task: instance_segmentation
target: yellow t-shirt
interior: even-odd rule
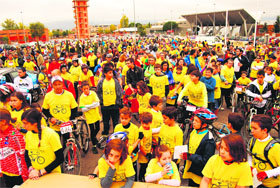
[[[110,79],[109,81],[106,79],[104,79],[103,84],[103,104],[104,106],[108,106],[115,105],[116,103],[116,98],[115,83],[114,79]]]
[[[67,92],[69,91],[64,90],[63,94],[59,95],[55,94],[53,90],[51,92],[47,93],[43,102],[42,108],[51,110],[50,111],[50,114],[55,118],[61,121],[62,121],[66,122],[70,120],[71,113],[71,109],[75,108],[78,106],[72,94],[73,93]],[[51,125],[50,127],[55,130],[58,131],[60,131],[60,129],[59,125]]]
[[[82,58],[81,56],[81,59],[83,63],[83,64],[87,64],[87,59],[88,61],[87,57],[83,56]]]
[[[207,131],[205,131],[199,134],[198,132],[197,134],[197,130],[193,130],[190,135],[189,144],[188,153],[193,154],[195,154],[196,151],[205,135],[207,134]],[[189,168],[191,167],[192,161],[188,160],[187,159],[186,163],[183,176],[181,176],[185,179],[192,179],[195,183],[200,184],[202,177],[195,174],[191,172],[188,172]]]
[[[159,134],[159,138],[161,139],[160,144],[162,144],[167,145],[170,149],[173,156],[173,154],[175,146],[179,146],[183,145],[183,133],[180,127],[176,124],[175,126],[171,127],[164,124],[161,127]]]
[[[81,72],[79,79],[80,82],[85,81],[87,81],[89,84],[91,88],[92,84],[90,78],[93,77],[93,74],[91,70],[88,70],[87,74],[84,74],[84,72]]]
[[[73,77],[70,73],[66,72],[67,73],[62,74],[64,73],[61,73],[61,77],[65,80],[67,80],[73,83],[74,83],[73,80],[73,78],[71,77]]]
[[[233,67],[229,68],[227,68],[229,67],[225,65],[221,70],[221,76],[224,76],[225,78],[228,82],[229,83],[233,83],[234,77],[234,71]],[[233,85],[227,84],[229,85],[225,85],[225,82],[222,81],[221,84],[221,88],[226,88],[226,89],[231,87]]]
[[[214,99],[220,99],[221,97],[221,87],[220,89],[221,84],[221,80],[219,74],[215,74],[217,75],[213,75],[213,79],[214,77],[216,81],[216,84],[214,92]]]
[[[181,83],[185,86],[191,82],[190,75],[184,75],[183,80],[182,78]]]
[[[186,75],[188,68],[185,66],[183,66],[182,69],[182,73],[179,75],[184,75],[182,76]],[[177,67],[175,67],[173,71],[173,76],[174,80],[175,80],[174,75],[177,74]],[[176,82],[177,81],[175,81],[175,82]]]
[[[139,104],[139,114],[143,113],[144,112],[148,112],[149,110],[149,101],[151,97],[151,94],[150,93],[146,93],[146,94],[143,95],[145,96],[142,96],[138,94],[137,95],[137,100]]]
[[[69,71],[72,77],[72,81],[74,82],[78,82],[79,80],[79,79],[81,72],[81,67],[79,66],[76,67],[72,65]]]
[[[128,136],[128,145],[129,143],[128,152],[131,157],[133,150],[132,145],[138,140],[139,134],[139,130],[137,126],[135,124],[131,123],[130,124],[129,128],[126,128],[121,124],[116,125],[115,130],[114,128],[114,132],[126,132],[128,133],[127,138]],[[132,161],[133,162],[135,162],[138,158],[138,154],[135,155],[137,156],[133,156]]]
[[[88,57],[89,65],[90,67],[94,67],[95,63],[93,62],[95,61],[97,57],[93,54],[94,55],[89,55]]]
[[[19,66],[17,62],[13,60],[6,60],[4,63],[4,67],[11,68],[15,68]]]
[[[99,102],[99,99],[97,95],[94,91],[90,91],[89,95],[87,97],[84,93],[80,96],[79,107],[84,107],[86,105],[92,104],[94,102]],[[87,123],[87,124],[91,124],[96,122],[102,119],[101,118],[99,111],[99,108],[97,107],[95,108],[88,110],[90,111],[84,112],[84,113]]]
[[[0,108],[2,108],[7,109],[10,113],[12,109],[9,103],[9,102],[4,103],[0,101]]]
[[[143,129],[142,125],[139,129],[139,132],[143,132],[144,136],[142,140],[140,142],[140,148],[141,146],[143,150],[147,153],[151,153],[152,141],[152,129],[148,130]],[[148,160],[145,156],[141,151],[140,149],[138,159],[138,163],[148,163]]]
[[[115,172],[113,179],[113,181],[118,182],[124,181],[125,182],[127,177],[130,177],[135,175],[135,173],[131,159],[128,155],[127,158],[121,165],[119,163],[115,164],[116,171]],[[105,178],[108,170],[109,170],[109,166],[106,161],[105,158],[101,157],[98,161],[99,176],[100,180],[101,178]]]
[[[125,82],[124,80],[126,86],[127,84],[127,77],[126,76],[127,72],[129,69],[127,65],[124,65],[122,72],[122,76],[126,77],[125,78]]]
[[[268,159],[270,159],[270,160],[275,167],[279,167],[280,165],[280,144],[276,143],[275,145],[271,147],[268,153]],[[257,156],[258,157],[266,161],[264,154],[264,149],[266,146],[273,138],[271,138],[264,142],[261,142],[257,139],[252,150],[252,153],[256,154]],[[254,157],[253,156],[252,163],[253,167],[257,169],[257,172],[268,171],[266,170],[270,170],[273,168],[268,164],[270,163],[264,163]],[[274,178],[274,177],[266,179],[262,181],[263,185],[267,187],[275,187],[280,185],[280,176],[277,176],[277,178]]]
[[[256,67],[261,68],[262,67],[263,68],[264,67],[264,63],[263,62],[259,62],[259,64],[257,61],[253,61],[251,67],[250,77],[253,78],[257,78],[257,74],[258,70],[254,70],[253,67]]]
[[[268,66],[273,68],[274,72],[276,70],[278,66],[278,62],[276,61],[274,62],[269,64]]]
[[[150,79],[150,84],[152,88],[153,92],[153,96],[154,95],[158,96],[162,98],[165,97],[165,86],[168,85],[169,85],[168,77],[166,75],[162,76],[160,76],[152,75]]]
[[[183,90],[180,93],[178,99],[178,101],[181,101],[184,96],[188,96],[189,98],[189,102],[194,105],[198,107],[204,107],[206,108],[208,104],[207,92],[205,84],[200,81],[196,84],[193,82],[191,82],[185,86]]]
[[[273,89],[275,90],[279,90],[280,88],[280,78],[278,81],[273,84]]]
[[[163,171],[164,168],[160,165],[159,161],[155,158],[154,159],[150,159],[152,160],[150,161],[146,170],[146,172],[145,176],[152,174],[153,174]],[[173,179],[177,180],[181,182],[180,176],[178,170],[177,166],[176,165],[173,161],[171,161],[171,165],[173,170],[173,175],[171,176],[167,175],[167,174],[165,175],[160,179],[156,182],[154,183],[158,183],[158,181],[166,179]]]
[[[28,62],[25,62],[23,65],[24,69],[25,67],[27,71],[32,71],[36,70],[34,69],[36,66],[36,64],[32,61]]]
[[[116,68],[118,69],[119,67],[123,67],[122,68],[126,65],[124,60],[123,62],[118,61],[117,64]]]
[[[241,76],[238,80],[239,84],[242,85],[247,85],[252,82],[251,81],[249,78],[245,77],[244,80]]]
[[[11,124],[16,128],[21,128],[25,129],[21,120],[21,117],[24,111],[28,109],[22,109],[18,111],[15,109],[14,109],[10,111],[12,119],[16,119],[16,122]]]
[[[248,162],[244,162],[238,163],[235,162],[229,165],[226,165],[219,155],[213,155],[208,161],[202,172],[203,175],[208,178],[212,179],[212,185],[209,185],[209,187],[223,187],[234,188],[237,186],[249,186],[253,185],[252,173],[251,172],[250,166]]]
[[[32,165],[35,169],[39,170],[43,169],[53,162],[56,158],[55,153],[58,150],[62,148],[62,146],[60,140],[59,135],[51,129],[45,126],[42,130],[42,135],[40,143],[40,147],[38,147],[39,145],[39,138],[37,133],[33,133],[32,131],[28,131],[25,138],[26,138],[26,150],[28,150],[28,154],[31,161]],[[52,172],[61,173],[61,169],[59,165],[58,167],[53,170]]]
[[[41,81],[46,84],[46,88],[48,85],[49,80],[47,76],[48,75],[46,75],[42,73],[40,73],[38,77],[38,80]],[[43,87],[41,83],[40,85],[42,87]]]

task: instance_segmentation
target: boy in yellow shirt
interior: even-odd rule
[[[81,88],[83,92],[83,93],[80,97],[80,102],[79,106],[82,110],[84,113],[88,126],[89,124],[90,129],[90,133],[92,144],[93,145],[92,150],[93,154],[98,154],[98,151],[96,147],[98,141],[96,137],[100,129],[100,123],[101,117],[99,112],[99,108],[98,108],[100,104],[99,102],[99,98],[98,98],[96,93],[95,92],[90,90],[90,87],[88,82],[87,81],[83,81],[81,84]]]
[[[27,71],[34,71],[36,67],[36,65],[32,60],[31,62],[31,58],[29,55],[26,59],[26,61],[23,65],[24,69],[25,67]]]
[[[151,113],[147,112],[143,112],[140,116],[141,127],[139,129],[139,133],[143,133],[144,137],[143,138],[140,142],[140,148],[138,161],[140,165],[139,176],[139,180],[143,182],[145,182],[145,179],[146,169],[150,160],[152,157],[151,151],[152,147],[152,131],[151,126],[153,117]]]
[[[160,127],[164,124],[163,121],[162,113],[161,113],[163,105],[162,103],[162,99],[158,96],[152,95],[149,102],[151,108],[150,111],[151,115],[152,113],[153,118],[151,126],[152,129],[156,129],[154,128],[160,129]],[[153,134],[153,138],[157,143],[158,141],[158,134]]]
[[[131,120],[132,114],[129,108],[125,107],[120,110],[120,119],[121,123],[115,126],[114,132],[127,132],[128,134],[128,153],[129,155],[132,159],[134,169],[136,173],[135,177],[135,181],[137,181],[137,168],[138,150],[139,150],[138,145],[140,141],[143,137],[145,135],[139,133],[138,127],[134,124],[130,122]]]
[[[239,85],[244,85],[245,86],[250,85],[248,84],[252,82],[251,81],[247,76],[247,72],[246,71],[242,71],[241,74],[241,76],[238,80]]]

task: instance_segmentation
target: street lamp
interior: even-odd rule
[[[213,34],[215,37],[215,4],[216,6],[215,1],[213,5],[214,5],[214,18],[213,21],[214,19],[213,30]]]
[[[22,25],[23,25],[24,37],[24,42],[26,43],[25,30],[23,20],[23,14],[22,16],[23,12],[24,11],[19,12],[21,13]]]

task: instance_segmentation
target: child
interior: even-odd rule
[[[24,158],[25,142],[23,135],[19,133],[19,131],[13,127],[11,123],[15,120],[11,116],[10,112],[6,109],[0,108],[0,147],[1,155],[0,159],[1,173],[7,187],[13,187],[16,185],[21,185],[25,179],[26,180],[28,176],[28,172]]]
[[[207,99],[207,92],[205,84],[200,81],[201,75],[201,74],[197,69],[190,74],[191,80],[191,82],[185,86],[183,90],[180,93],[178,99],[178,105],[181,105],[182,99],[185,95],[186,96],[189,98],[189,103],[190,103],[198,107],[204,107],[206,108],[208,104]]]
[[[266,74],[265,72],[265,77],[264,81],[268,82],[269,83],[274,84],[276,82],[275,75],[273,73],[273,68],[271,67],[266,67],[265,70]]]
[[[72,79],[72,75],[68,72],[67,67],[67,65],[63,64],[60,66],[61,77],[65,80],[67,80],[73,83],[74,84]]]
[[[131,120],[132,114],[129,108],[125,107],[120,110],[120,124],[116,125],[114,132],[127,132],[128,134],[128,145],[129,145],[128,149],[128,153],[130,157],[132,157],[133,166],[136,174],[135,177],[135,181],[137,181],[137,164],[138,154],[137,156],[138,150],[138,145],[140,141],[143,137],[143,134],[139,134],[139,132],[138,127],[134,124],[130,122]]]
[[[82,113],[83,111],[85,116],[88,126],[89,124],[92,144],[92,150],[93,154],[97,154],[98,152],[96,146],[98,142],[96,136],[98,133],[100,129],[100,123],[101,117],[99,111],[99,99],[94,91],[91,91],[90,88],[89,84],[87,81],[83,81],[81,84],[81,88],[83,92],[83,93],[80,98],[80,102],[79,103],[81,109],[82,107]]]
[[[229,129],[231,133],[237,134],[242,136],[241,134],[241,130],[244,124],[244,118],[241,114],[235,113],[229,113],[228,118],[227,128]]]
[[[246,86],[250,84],[251,82],[251,81],[247,76],[247,72],[246,71],[242,71],[241,74],[241,76],[238,80],[239,85],[242,85]]]
[[[91,87],[95,87],[94,77],[92,71],[90,70],[89,69],[87,65],[85,64],[84,63],[81,67],[82,72],[80,74],[79,81],[79,85],[81,85],[81,82],[84,81],[88,81],[88,82],[90,86]]]
[[[199,187],[204,188],[208,188],[209,186],[216,187],[231,187],[229,188],[252,186],[253,182],[251,170],[248,162],[247,161],[247,156],[245,144],[241,136],[235,134],[231,134],[222,138],[221,142],[221,146],[219,150],[219,154],[212,156],[207,163],[202,172],[204,176]]]
[[[152,88],[152,94],[158,96],[162,98],[167,97],[167,96],[169,92],[169,84],[168,77],[162,73],[162,70],[161,65],[157,64],[155,64],[155,74],[151,76],[150,80],[150,84]]]
[[[109,134],[110,126],[109,122],[111,118],[113,122],[113,127],[114,127],[118,124],[119,118],[119,108],[122,104],[122,88],[117,79],[113,78],[113,69],[109,66],[104,66],[103,73],[106,77],[101,79],[98,83],[97,88],[97,93],[99,100],[100,98],[101,111],[103,119],[103,122],[104,126],[102,134],[103,136],[107,136]]]
[[[181,157],[182,159],[187,160],[184,171],[183,178],[189,179],[189,186],[198,187],[201,181],[203,176],[202,171],[207,162],[212,155],[214,155],[216,146],[213,137],[212,133],[208,129],[208,124],[210,124],[217,118],[212,112],[207,109],[199,108],[194,113],[193,127],[194,129],[190,135],[188,148],[188,152],[183,154]]]
[[[160,128],[164,123],[163,122],[162,112],[161,114],[163,104],[162,103],[163,100],[158,96],[152,95],[149,102],[151,108],[150,113],[152,114],[153,118],[151,126],[152,129],[158,128],[159,130]],[[158,144],[158,134],[153,134],[153,138]]]
[[[180,177],[177,166],[176,165],[172,160],[172,155],[170,149],[165,145],[161,145],[157,147],[155,152],[156,158],[152,159],[149,163],[147,169],[145,177],[146,182],[150,182],[148,183],[154,182],[158,184],[172,186],[180,186],[181,180],[180,182]]]
[[[201,83],[202,81],[205,85],[207,90],[208,100],[208,108],[213,111],[214,111],[215,108],[214,107],[215,104],[213,103],[215,102],[214,99],[214,89],[215,91],[216,82],[215,78],[212,77],[213,73],[213,69],[211,68],[206,68],[205,74],[206,75],[201,78]]]
[[[140,114],[140,118],[141,126],[139,129],[139,133],[141,133],[141,131],[144,135],[143,139],[141,140],[140,145],[139,157],[138,161],[140,165],[139,178],[140,181],[144,182],[145,180],[144,178],[148,164],[149,161],[152,157],[151,151],[152,147],[152,132],[151,125],[153,117],[152,114],[148,112],[143,112],[145,113]]]
[[[221,86],[221,81],[219,73],[219,69],[217,65],[216,65],[214,66],[213,67],[213,78],[215,78],[216,82],[216,84],[214,92],[214,100],[215,105],[214,110],[215,108],[214,112],[217,117],[218,113],[221,97],[221,91],[220,84]]]
[[[251,127],[251,132],[254,138],[250,142],[250,148],[248,148],[252,154],[252,162],[253,168],[256,168],[258,173],[257,176],[258,180],[263,184],[258,187],[276,187],[280,185],[280,156],[280,145],[278,141],[278,143],[271,137],[269,133],[272,127],[272,120],[270,116],[261,114],[257,114],[252,118]]]
[[[40,87],[42,88],[45,88],[46,89],[48,85],[49,80],[47,74],[47,70],[46,66],[42,65],[41,67],[41,71],[38,76],[38,82],[40,83]]]
[[[135,172],[133,168],[132,161],[128,154],[127,148],[125,142],[120,139],[112,139],[106,146],[104,150],[104,156],[101,157],[98,161],[98,168],[101,187],[106,188],[110,187],[114,181],[116,182],[125,181],[125,187],[130,188],[133,186],[135,176]]]
[[[164,123],[161,128],[159,134],[159,145],[162,144],[167,145],[170,149],[172,155],[173,155],[175,146],[179,146],[183,145],[183,132],[175,121],[177,116],[177,109],[174,107],[166,107],[162,112]]]
[[[180,93],[181,91],[181,87],[177,89],[179,90],[177,91],[176,91],[176,89],[179,84],[182,79],[183,81],[184,75],[182,72],[183,69],[181,65],[177,65],[176,70],[177,71],[173,73],[173,76],[175,84],[173,89],[169,91],[169,93],[167,99],[167,106],[174,106],[176,104],[176,100],[177,96],[175,93],[175,91],[177,92]]]
[[[149,93],[149,89],[148,87],[144,81],[139,81],[137,84],[137,95],[136,97],[139,104],[139,114],[141,114],[141,113],[149,111],[149,101],[151,97],[151,94]]]

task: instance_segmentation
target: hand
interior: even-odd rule
[[[29,179],[35,180],[39,179],[39,171],[35,169],[33,169],[29,174]]]
[[[238,66],[242,67],[243,65],[244,64],[238,63]]]
[[[228,81],[225,81],[225,85],[228,85],[229,84]]]
[[[99,176],[96,174],[89,174],[89,179],[93,179]]]
[[[52,117],[50,120],[50,121],[52,124],[56,124],[57,120],[56,118]]]
[[[144,136],[143,132],[139,132],[139,134],[138,139],[142,140],[144,137]]]
[[[115,165],[113,164],[108,160],[106,160],[106,162],[109,166],[110,167],[114,170],[115,169]]]
[[[163,171],[161,173],[163,177],[165,175],[171,170],[169,165],[165,165]]]
[[[267,178],[268,178],[268,177],[265,171],[261,172],[260,171],[257,175],[257,179],[260,181],[262,181]]]
[[[183,101],[177,101],[178,106],[180,106],[182,102]]]

